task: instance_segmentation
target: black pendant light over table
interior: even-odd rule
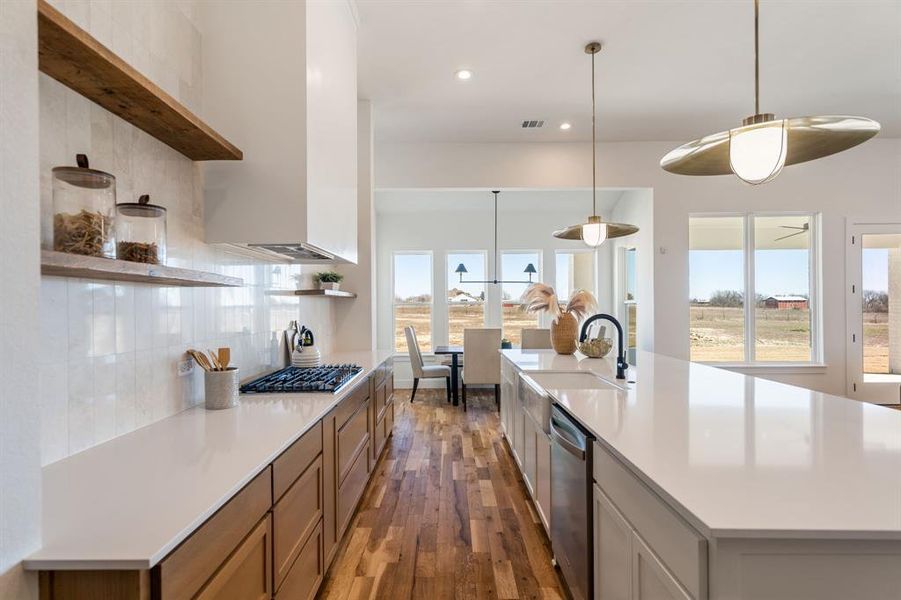
[[[533,264],[529,263],[523,271],[528,274],[529,280],[497,280],[497,264],[498,248],[497,244],[498,212],[498,199],[499,189],[491,192],[494,196],[494,269],[495,279],[491,280],[463,280],[463,274],[468,272],[464,264],[460,263],[454,271],[459,274],[459,283],[469,284],[478,284],[482,283],[501,284],[505,283],[516,284],[533,284],[532,277],[537,271]]]

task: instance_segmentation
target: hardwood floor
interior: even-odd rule
[[[469,412],[445,403],[444,390],[418,390],[415,403],[409,403],[409,390],[397,390],[395,430],[342,545],[320,590],[319,598],[335,599],[384,598],[389,599],[420,598],[435,600],[455,598],[566,598],[559,575],[551,565],[551,548],[500,432],[493,391],[468,391]]]

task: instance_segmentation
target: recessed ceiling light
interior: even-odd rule
[[[564,122],[560,124],[559,128],[562,130],[568,130],[571,128],[571,124],[568,122]]]
[[[472,71],[465,69],[460,69],[455,74],[456,78],[460,80],[467,80],[471,79],[473,75]]]

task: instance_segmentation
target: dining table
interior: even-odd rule
[[[451,355],[451,384],[453,404],[455,406],[459,405],[459,359],[464,350],[463,346],[449,345],[439,345],[434,348],[433,353],[436,355]]]

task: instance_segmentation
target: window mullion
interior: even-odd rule
[[[745,216],[745,248],[744,252],[745,258],[745,325],[746,329],[745,336],[745,360],[750,363],[756,362],[756,300],[755,277],[755,252],[754,217],[751,213]]]

